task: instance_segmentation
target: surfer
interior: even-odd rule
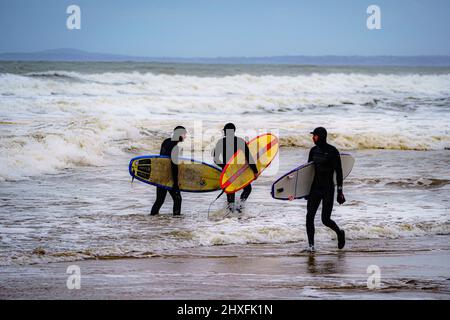
[[[343,192],[343,178],[340,154],[338,150],[333,146],[327,143],[327,133],[326,129],[322,127],[318,127],[311,132],[313,141],[315,145],[310,151],[309,155],[308,162],[314,162],[315,174],[309,196],[305,198],[307,201],[307,207],[306,226],[309,245],[308,251],[314,252],[314,232],[315,234],[314,219],[321,201],[322,203],[322,221],[324,225],[336,232],[338,241],[338,248],[341,249],[345,246],[345,234],[331,218],[334,200],[334,172],[336,172],[337,192],[337,203],[342,204],[346,201]]]
[[[159,214],[159,211],[164,202],[168,191],[171,196],[174,202],[173,207],[173,215],[178,217],[181,213],[181,205],[182,199],[179,188],[178,177],[178,168],[179,158],[183,150],[178,145],[178,143],[183,141],[186,137],[187,131],[183,126],[177,126],[173,132],[172,137],[168,138],[164,140],[161,146],[160,155],[165,156],[171,157],[171,168],[173,180],[174,182],[173,187],[170,191],[160,187],[157,187],[157,195],[156,200],[151,210],[151,215],[155,215]]]
[[[232,123],[228,123],[223,127],[224,137],[216,143],[216,145],[213,151],[214,162],[223,169],[227,163],[238,150],[242,150],[244,152],[246,161],[256,177],[258,170],[255,161],[250,153],[249,149],[245,140],[239,137],[235,136],[236,126]],[[235,209],[235,193],[227,194],[227,208],[233,213]],[[251,183],[243,189],[240,198],[242,203],[246,201],[252,190]],[[241,212],[241,208],[237,208],[237,212]]]

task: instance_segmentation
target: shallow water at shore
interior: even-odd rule
[[[298,250],[298,244],[271,245],[239,245],[193,248],[174,253],[170,256],[136,259],[84,261],[75,264],[80,268],[81,281],[79,290],[69,290],[66,285],[68,267],[74,263],[56,263],[32,266],[10,266],[1,268],[0,299],[193,299],[450,299],[450,252],[448,237],[435,236],[420,239],[362,240],[350,243],[347,249],[338,252],[334,247],[327,245],[313,255]],[[374,282],[369,279],[375,265],[380,273],[379,285],[367,287]],[[364,246],[365,250],[356,249]]]
[[[294,149],[281,149],[280,156],[284,161],[272,164],[279,167],[272,175],[262,176],[253,184],[253,191],[242,216],[231,215],[224,219],[224,198],[220,199],[212,206],[209,220],[207,215],[209,205],[218,193],[193,194],[183,193],[182,218],[171,217],[172,202],[169,196],[158,217],[148,216],[155,197],[155,188],[137,181],[131,184],[127,168],[128,158],[122,158],[114,164],[102,167],[87,167],[19,182],[3,182],[1,192],[1,248],[0,261],[2,265],[135,257],[151,257],[189,248],[239,244],[277,244],[299,243],[300,248],[306,245],[305,221],[306,201],[277,201],[270,197],[270,186],[276,177],[305,161],[308,152]],[[352,153],[356,159],[355,168],[343,185],[348,202],[343,206],[335,206],[333,217],[346,231],[349,241],[356,243],[363,239],[392,239],[440,235],[449,236],[450,230],[448,192],[450,188],[450,177],[448,171],[449,151],[420,152],[416,151],[360,151]],[[335,235],[320,224],[320,211],[316,220],[318,246],[335,241]]]

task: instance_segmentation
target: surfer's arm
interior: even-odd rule
[[[258,173],[258,169],[256,165],[256,162],[251,154],[247,144],[245,144],[245,156],[246,160],[249,165],[249,166],[256,176]]]
[[[172,149],[171,158],[171,167],[172,177],[174,184],[173,186],[175,190],[178,190],[179,188],[178,173],[179,169],[178,171],[179,158],[180,150],[178,146],[176,146]]]
[[[311,148],[309,154],[307,163],[309,163],[313,161],[313,155],[312,157],[313,152],[313,148]]]
[[[336,154],[334,163],[334,167],[336,174],[336,179],[337,189],[338,193],[342,193],[343,189],[343,177],[341,160],[340,155],[338,150],[336,150]]]
[[[341,160],[340,155],[338,150],[336,148],[335,166],[336,175],[337,191],[337,202],[341,205],[346,202],[345,195],[344,197],[343,190],[343,177]]]
[[[173,180],[174,182],[173,188],[175,189],[179,189],[178,178],[178,165],[172,163],[171,167]]]
[[[221,159],[221,155],[223,148],[223,141],[221,140],[219,140],[216,145],[214,149],[213,150],[213,155],[214,163],[219,166],[223,165]]]

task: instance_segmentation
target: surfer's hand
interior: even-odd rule
[[[346,202],[346,200],[343,193],[341,191],[339,194],[338,192],[337,198],[337,202],[341,205]]]
[[[290,195],[288,198],[289,201],[293,201],[295,199],[293,195]]]

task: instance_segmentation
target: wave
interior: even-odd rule
[[[13,264],[20,265],[24,265],[48,263],[59,262],[68,262],[88,260],[109,260],[132,259],[162,257],[160,254],[149,252],[141,252],[130,250],[132,251],[125,252],[117,249],[109,250],[97,250],[99,249],[92,250],[88,249],[81,251],[62,251],[52,252],[41,247],[37,247],[29,253],[14,255],[6,259],[0,260],[0,265],[9,265]]]
[[[221,223],[211,230],[202,230],[194,231],[188,237],[201,245],[207,246],[214,245],[279,243],[302,242],[307,241],[306,235],[304,231],[304,226],[291,226],[281,223],[275,223],[270,226],[250,226],[246,228],[230,228],[231,223],[226,221]],[[406,237],[411,237],[431,235],[450,235],[450,222],[448,221],[442,223],[430,222],[408,222],[402,221],[388,224],[384,223],[368,222],[363,224],[358,222],[349,222],[343,226],[346,231],[346,237],[351,240],[386,239],[396,239]],[[317,239],[328,239],[331,237],[335,237],[334,233],[328,230],[322,229],[317,232]]]
[[[430,189],[439,188],[450,185],[450,180],[446,179],[428,178],[422,178],[424,177],[416,178],[398,179],[388,178],[382,177],[384,178],[367,178],[363,179],[359,178],[352,178],[347,180],[345,184],[351,185],[355,185],[359,186],[366,185],[374,185],[391,186],[401,188],[424,189]]]
[[[388,131],[384,133],[380,132],[372,132],[365,130],[362,132],[355,128],[353,133],[335,133],[331,135],[331,142],[343,150],[359,150],[374,149],[397,150],[415,150],[419,151],[438,150],[445,150],[450,149],[450,134],[446,134],[446,132],[429,135],[425,135],[423,132],[407,133],[403,133],[399,132],[393,128],[395,132]],[[309,136],[303,134],[301,135],[288,135],[280,137],[280,145],[283,147],[293,147],[310,148],[311,141]]]
[[[86,260],[103,260],[134,259],[173,256],[178,249],[185,249],[189,248],[232,245],[267,244],[279,244],[300,243],[305,246],[307,240],[303,225],[293,226],[286,223],[274,223],[269,226],[255,225],[244,226],[237,224],[236,218],[230,218],[218,222],[208,227],[202,227],[197,230],[186,230],[182,232],[172,232],[164,235],[164,242],[160,239],[144,243],[134,243],[139,237],[134,236],[128,244],[122,240],[120,245],[115,245],[77,250],[56,251],[42,247],[38,247],[26,252],[17,252],[0,258],[0,265],[49,263],[54,262],[62,262]],[[364,223],[350,222],[343,226],[346,231],[347,240],[406,239],[413,237],[443,235],[450,236],[450,221],[439,222],[435,221],[423,222],[393,222],[389,224],[366,221]],[[316,238],[318,242],[334,240],[335,234],[323,228],[318,228]]]
[[[136,140],[135,145],[156,150],[157,143],[151,139],[141,136],[138,129],[119,119],[84,119],[84,120],[62,124],[61,128],[53,124],[46,126],[39,130],[33,130],[24,134],[5,136],[0,137],[0,181],[17,181],[44,174],[55,174],[65,169],[83,166],[104,166],[113,161],[115,157],[128,153],[129,149],[133,144],[129,141]],[[17,126],[9,125],[13,131]]]
[[[196,146],[206,150],[211,140],[219,138],[223,123],[230,120],[252,131],[251,136],[262,130],[278,130],[281,147],[309,148],[311,144],[309,132],[319,124],[329,129],[331,142],[342,150],[371,149],[416,150],[450,150],[449,104],[450,100],[450,74],[360,74],[342,73],[320,74],[315,73],[293,76],[253,75],[245,74],[217,77],[203,77],[132,72],[86,73],[54,70],[21,75],[0,73],[0,180],[15,180],[48,173],[56,173],[66,168],[101,165],[113,156],[141,152],[157,152],[159,143],[180,121],[192,131],[194,121],[203,120],[205,132]]]
[[[25,95],[44,96],[49,94],[49,86],[60,95],[95,95],[114,94],[119,87],[123,94],[141,94],[153,96],[181,96],[224,97],[236,96],[259,97],[284,98],[296,98],[305,105],[315,105],[314,101],[320,100],[324,106],[332,105],[373,104],[375,100],[382,102],[385,98],[401,97],[406,98],[410,97],[417,98],[443,96],[449,98],[450,74],[431,75],[409,74],[404,75],[392,74],[345,74],[341,73],[301,75],[295,76],[274,76],[266,75],[258,76],[246,74],[220,77],[203,77],[132,72],[128,73],[113,73],[87,74],[69,71],[56,71],[35,72],[24,75],[6,74],[0,74],[0,89],[14,92],[18,96]],[[66,80],[74,80],[77,82],[68,87]]]
[[[82,81],[82,79],[79,74],[75,72],[59,71],[47,71],[43,72],[31,72],[23,75],[26,77],[37,78],[42,78],[42,80],[48,79],[57,80]]]
[[[0,136],[0,180],[16,181],[44,174],[55,174],[65,169],[83,166],[104,166],[118,158],[123,158],[137,154],[158,152],[161,141],[168,136],[175,123],[163,124],[148,124],[152,126],[159,126],[160,130],[149,130],[145,122],[117,119],[119,118],[103,118],[79,119],[60,126],[53,124],[41,127],[38,131],[34,126],[23,134],[15,134]],[[333,134],[330,142],[342,150],[384,149],[397,150],[442,150],[450,147],[450,135],[437,136],[435,140],[423,135],[420,131],[411,136],[383,134],[369,132],[354,134]],[[183,144],[185,149],[194,148],[200,150],[204,160],[209,159],[213,142],[220,138],[220,129],[204,132],[200,140],[192,138]],[[300,135],[291,135],[284,133],[280,133],[280,147],[285,148],[300,148],[309,149],[311,145],[310,137],[307,133]],[[426,186],[434,187],[446,182],[424,181],[390,181],[391,185],[406,186],[415,183],[417,187]],[[6,125],[12,132],[25,125],[8,121]]]

